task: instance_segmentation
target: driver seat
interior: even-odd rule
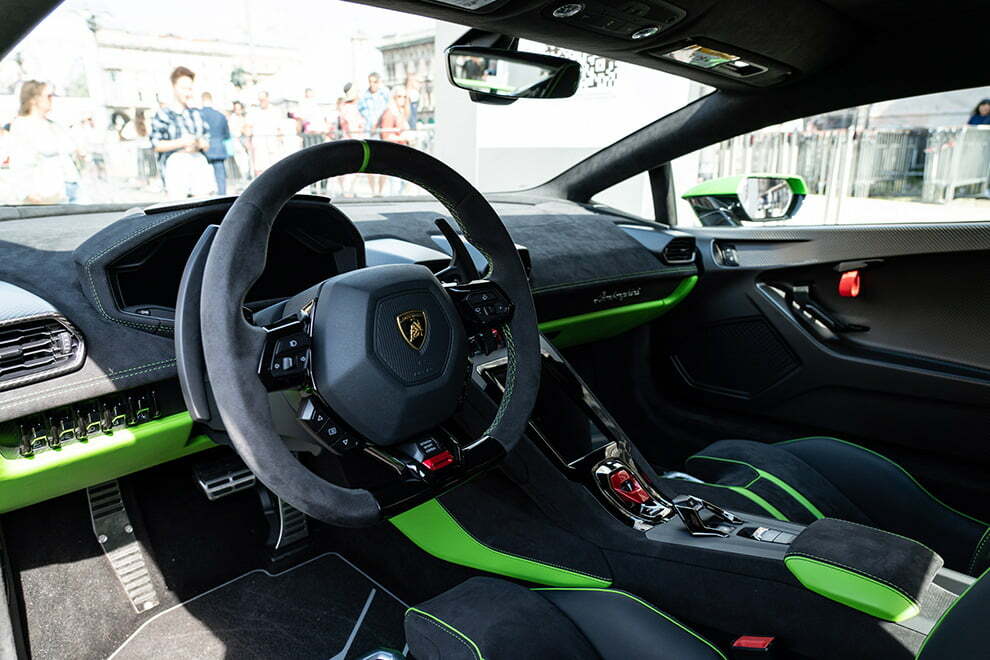
[[[630,659],[727,660],[721,650],[686,627],[639,598],[620,590],[594,588],[527,588],[508,581],[477,576],[406,612],[405,627],[410,660],[625,660]],[[990,606],[990,578],[985,574],[947,609],[919,649],[914,660],[945,660],[977,656],[980,649],[987,649],[983,631],[986,609]]]

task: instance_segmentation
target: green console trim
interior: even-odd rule
[[[696,454],[686,459],[689,461],[695,459],[713,460],[743,465],[750,468],[761,477],[774,484],[783,490],[805,508],[817,519],[825,518],[826,516],[809,500],[799,492],[782,480],[774,475],[743,461],[733,459]]]
[[[57,449],[46,450],[30,457],[0,458],[0,513],[31,505],[216,446],[205,436],[191,437],[192,421],[188,413],[183,412],[102,435],[93,436],[84,442],[71,442]]]
[[[604,579],[499,551],[482,544],[460,525],[457,521],[437,500],[433,499],[391,518],[390,522],[415,544],[429,554],[449,562],[496,574],[545,585],[572,587],[608,587],[612,583]]]
[[[810,590],[832,600],[887,621],[900,622],[915,616],[920,612],[919,604],[908,596],[888,585],[856,572],[825,562],[798,555],[791,555],[784,558],[784,563],[801,584]]]
[[[559,349],[612,337],[660,317],[679,303],[692,291],[699,278],[694,275],[682,280],[672,292],[664,298],[547,321],[539,324],[539,329],[550,336],[550,340]]]

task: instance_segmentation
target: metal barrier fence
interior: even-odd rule
[[[920,197],[923,201],[944,203],[962,194],[985,195],[990,177],[990,127],[955,127],[931,129],[842,129],[818,131],[770,131],[740,136],[720,143],[703,160],[702,171],[709,176],[718,177],[750,172],[778,172],[799,174],[804,177],[812,194],[863,197]]]

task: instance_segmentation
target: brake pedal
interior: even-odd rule
[[[236,455],[228,455],[220,459],[209,460],[198,463],[193,469],[196,480],[209,501],[215,501],[221,498],[253,487],[256,482],[255,476]]]
[[[158,605],[160,601],[153,583],[122,498],[118,482],[113,481],[87,488],[87,495],[94,534],[136,612],[141,613],[149,611]]]

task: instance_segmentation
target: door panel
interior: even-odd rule
[[[722,409],[802,426],[808,434],[825,433],[859,442],[902,457],[911,470],[929,476],[964,500],[964,493],[989,495],[990,439],[990,223],[937,226],[897,226],[687,230],[696,236],[705,270],[692,296],[654,330],[654,365],[667,390],[716,411]],[[839,296],[837,266],[863,261],[860,295],[854,299]],[[723,265],[726,246],[733,249],[737,266]],[[840,331],[828,331],[819,314]],[[969,483],[951,482],[966,472]],[[864,326],[869,330],[847,331],[848,326]]]

